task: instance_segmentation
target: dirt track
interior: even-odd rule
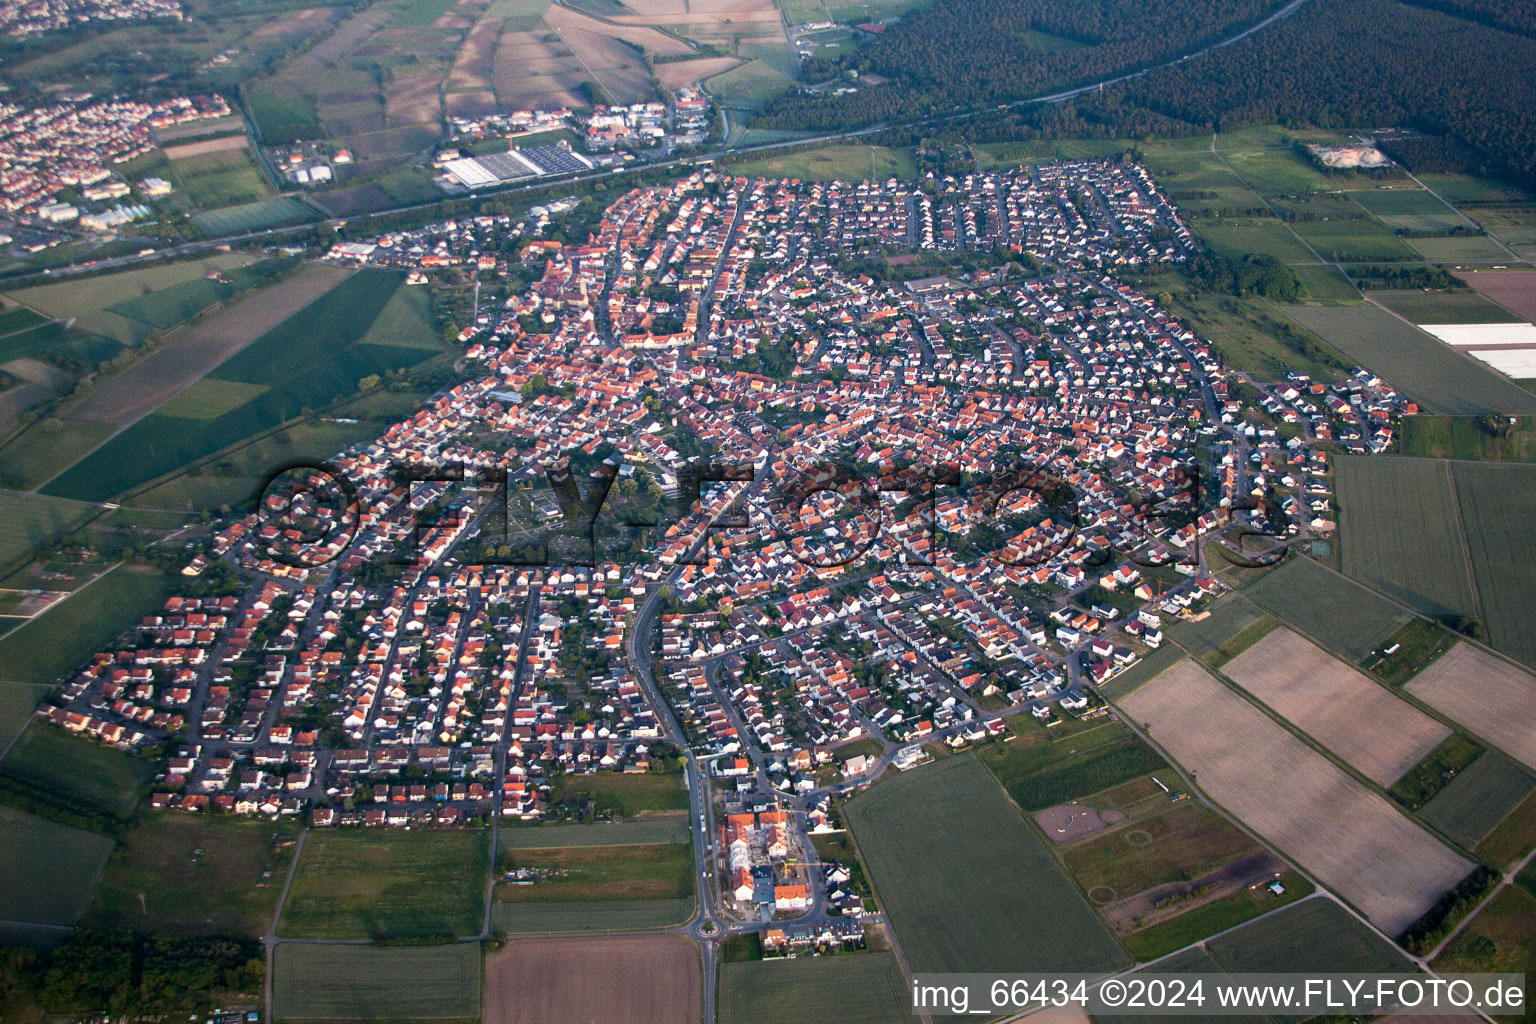
[[[486,984],[482,1014],[485,1024],[673,1024],[698,1019],[702,1002],[698,948],[683,936],[637,936],[608,938],[548,939],[511,942],[506,948],[485,958]]]

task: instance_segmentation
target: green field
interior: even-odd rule
[[[982,749],[977,756],[989,768],[1016,803],[1026,811],[1035,811],[1095,793],[1167,766],[1163,760],[1122,723],[1104,718],[1092,723],[1067,723],[1048,730],[1022,715],[1008,723],[1017,736],[1012,743],[995,742]]]
[[[41,547],[50,544],[82,523],[98,511],[94,506],[35,494],[0,491],[0,565],[8,565],[31,555]]]
[[[77,364],[92,369],[97,363],[113,358],[121,352],[122,346],[118,341],[82,330],[67,328],[61,323],[51,322],[10,335],[0,340],[0,363],[28,357],[41,356],[51,361]]]
[[[1435,971],[1526,972],[1536,953],[1536,898],[1519,886],[1511,885],[1504,888],[1478,913],[1431,964]],[[1495,1015],[1496,1020],[1526,1020],[1528,1015]]]
[[[1389,787],[1389,792],[1399,803],[1411,810],[1418,810],[1438,794],[1452,778],[1465,770],[1484,754],[1485,750],[1480,744],[1460,733],[1453,733]]]
[[[0,805],[0,919],[30,923],[72,925],[77,920],[112,849],[112,839],[48,821]]]
[[[1337,381],[1342,375],[1341,368],[1350,365],[1321,339],[1293,323],[1272,302],[1256,297],[1241,298],[1207,293],[1192,293],[1181,287],[1166,289],[1171,299],[1169,310],[1211,343],[1231,367],[1250,371],[1260,380],[1281,381],[1288,370],[1304,372],[1321,382]],[[1168,274],[1164,279],[1170,282],[1181,280]]]
[[[273,190],[263,171],[258,167],[249,147],[201,154],[171,161],[171,172],[186,199],[199,208],[227,206],[250,202],[270,196]]]
[[[182,283],[201,279],[214,270],[227,272],[257,261],[259,257],[248,253],[230,252],[186,260],[160,262],[124,271],[36,286],[8,293],[11,298],[56,319],[80,318]]]
[[[1381,376],[1431,412],[1446,415],[1473,415],[1491,411],[1509,414],[1536,414],[1536,396],[1518,387],[1494,371],[1380,309],[1368,306],[1329,307],[1315,306],[1284,306],[1289,315],[1352,359]]]
[[[1459,524],[1450,462],[1353,456],[1335,458],[1335,481],[1341,529],[1342,567],[1347,574],[1394,599],[1432,616],[1478,616],[1477,598],[1467,572],[1468,556]]]
[[[686,922],[695,912],[695,900],[690,897],[677,899],[523,903],[492,903],[492,921],[496,929],[511,934],[537,934],[571,932],[646,931],[669,927]]]
[[[112,434],[115,428],[109,424],[76,422],[49,418],[32,425],[0,448],[0,477],[9,487],[35,488],[58,473],[60,469],[73,463]]]
[[[568,902],[683,899],[693,896],[693,848],[690,842],[609,846],[605,845],[511,850],[497,856],[497,872],[506,873],[523,869],[549,874],[527,884],[505,881],[497,883],[495,897],[498,902]]]
[[[61,496],[103,500],[172,472],[224,448],[356,392],[362,378],[412,366],[439,353],[440,344],[428,349],[366,343],[365,336],[400,287],[404,278],[394,272],[366,269],[353,275],[236,353],[204,379],[268,389],[210,419],[156,412],[135,423],[47,485],[47,492]],[[193,411],[203,415],[218,408],[199,401]]]
[[[720,967],[718,1024],[819,1024],[834,1015],[839,1024],[901,1024],[912,1019],[911,1000],[898,962],[893,954],[868,952],[863,954],[768,960],[724,964]]]
[[[166,811],[139,815],[108,862],[86,916],[88,927],[117,927],[178,934],[265,934],[275,910],[299,830],[297,823]]]
[[[441,333],[434,327],[431,312],[430,292],[423,286],[401,287],[393,296],[361,340],[360,344],[371,345],[400,346],[408,348],[435,348]]]
[[[1138,688],[1181,660],[1184,653],[1182,649],[1171,643],[1165,643],[1157,649],[1147,654],[1129,667],[1119,672],[1097,688],[1101,694],[1111,699],[1117,699]]]
[[[1517,463],[1444,462],[1433,460],[1340,458],[1336,470],[1345,571],[1430,614],[1459,614],[1482,621],[1493,646],[1529,664],[1536,664],[1536,608],[1529,583],[1536,568],[1536,544],[1525,524],[1536,495],[1536,466]]]
[[[1468,849],[1473,848],[1536,790],[1536,778],[1523,766],[1497,751],[1489,749],[1447,783],[1419,812],[1421,818]]]
[[[969,754],[948,758],[883,781],[845,803],[846,816],[906,957],[914,972],[969,971],[1081,971],[1095,974],[1127,965],[1127,958],[1081,897],[1042,839],[1022,820],[984,768]]]
[[[1494,433],[1474,418],[1415,416],[1405,418],[1402,424],[1400,450],[1402,455],[1411,457],[1484,461],[1536,462],[1536,417],[1518,417],[1516,424],[1506,432]]]
[[[1393,686],[1402,685],[1457,644],[1457,636],[1438,624],[1416,617],[1382,643],[1382,649],[1398,647],[1392,654],[1379,657],[1370,657],[1361,663],[1379,678]]]
[[[172,591],[172,581],[159,573],[125,565],[113,569],[0,639],[0,663],[6,676],[21,681],[53,684],[60,681],[145,614],[159,607]]]
[[[1277,879],[1287,890],[1278,897],[1262,887],[1243,889],[1180,914],[1170,919],[1124,936],[1122,940],[1128,951],[1140,961],[1149,961],[1184,948],[1205,938],[1236,927],[1261,915],[1278,909],[1312,894],[1315,890],[1313,885],[1294,871],[1286,871]]]
[[[280,925],[284,937],[323,938],[421,938],[474,935],[482,930],[489,834],[486,830],[463,831],[453,830],[408,831],[355,829],[311,833],[307,838]]]
[[[282,943],[274,951],[272,1013],[277,1020],[323,1019],[408,1020],[478,1018],[480,1013],[481,951],[478,942],[414,947],[379,947],[363,945],[314,945]]]
[[[1249,627],[1265,618],[1264,613],[1237,593],[1230,593],[1222,597],[1209,606],[1207,617],[1197,622],[1181,619],[1169,620],[1164,626],[1165,635],[1197,659],[1203,659],[1217,651],[1220,647]]]
[[[498,847],[499,851],[548,848],[571,848],[589,846],[620,846],[642,844],[688,842],[690,832],[686,813],[652,813],[628,821],[586,824],[540,825],[519,827],[503,825],[498,832]]]
[[[1196,948],[1181,953],[1142,970],[1146,972],[1188,974],[1226,977],[1225,973],[1215,961],[1202,949]],[[1116,1024],[1166,1024],[1167,1017],[1150,1015],[1116,1014]],[[1259,1015],[1231,1015],[1224,1018],[1228,1024],[1270,1024],[1269,1018]]]
[[[1208,808],[1186,801],[1154,816],[1138,819],[1131,825],[1073,843],[1063,851],[1064,862],[1086,892],[1101,888],[1113,890],[1113,898],[1104,893],[1107,901],[1126,898],[1158,885],[1195,879],[1257,847],[1254,841]]]
[[[911,150],[867,146],[831,145],[812,148],[779,156],[769,156],[745,161],[732,167],[732,172],[750,177],[795,178],[807,180],[884,181],[893,176],[907,180],[917,177]]]
[[[1207,949],[1229,973],[1272,972],[1323,972],[1399,973],[1407,971],[1410,965],[1403,954],[1369,929],[1330,898],[1312,898],[1207,942]]]
[[[1243,588],[1243,596],[1304,632],[1323,645],[1344,654],[1349,660],[1358,662],[1365,658],[1387,638],[1409,621],[1410,616],[1379,596],[1304,557],[1292,556],[1277,568],[1267,571]]]
[[[681,774],[653,772],[631,774],[610,772],[601,772],[594,774],[561,776],[551,780],[551,803],[582,803],[593,800],[595,814],[631,817],[645,812],[687,810],[691,804]]]
[[[1370,299],[1416,324],[1460,324],[1520,322],[1521,318],[1474,291],[1430,292],[1419,290],[1396,290],[1374,289],[1369,293]]]
[[[1363,296],[1338,269],[1330,266],[1299,266],[1291,268],[1304,290],[1304,301],[1326,304],[1357,303],[1362,302]]]
[[[1286,262],[1316,260],[1315,255],[1304,246],[1284,223],[1275,218],[1217,219],[1203,218],[1194,222],[1191,229],[1219,255],[1241,258],[1248,255],[1269,255]]]
[[[1508,262],[1511,258],[1507,250],[1488,237],[1476,235],[1460,236],[1412,238],[1406,240],[1408,245],[1424,260],[1453,263],[1462,261],[1485,262]]]
[[[264,141],[278,144],[298,138],[316,137],[320,130],[319,116],[312,98],[299,92],[287,83],[279,79],[260,82],[247,87],[246,94],[251,113]]]
[[[1511,870],[1536,844],[1536,792],[1527,797],[1476,846],[1475,852],[1486,861],[1503,870]]]
[[[297,265],[297,261],[284,257],[267,259],[241,267],[222,268],[222,280],[203,277],[186,281],[117,302],[107,307],[108,311],[145,323],[162,330],[171,328],[190,319],[216,303],[226,300],[247,289],[268,283]]]
[[[129,754],[101,746],[90,740],[69,734],[51,724],[33,724],[20,737],[0,764],[0,778],[53,798],[98,810],[126,820],[138,805],[142,789],[154,775],[153,763]]]
[[[268,390],[268,385],[205,378],[195,382],[185,390],[169,399],[156,410],[156,414],[179,419],[213,420],[245,404]]]
[[[299,199],[283,196],[203,211],[193,216],[192,221],[208,235],[219,236],[258,231],[283,225],[320,219],[320,215],[315,209]]]
[[[8,750],[12,742],[26,728],[33,710],[50,689],[47,685],[0,681],[0,758]]]

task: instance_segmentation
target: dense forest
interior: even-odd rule
[[[763,127],[838,129],[1025,98],[1052,88],[1085,82],[1120,71],[1146,67],[1206,42],[1216,41],[1280,8],[1281,0],[1161,0],[1153,5],[1141,0],[940,0],[931,7],[911,13],[863,46],[834,61],[807,60],[802,75],[811,82],[843,76],[849,71],[892,78],[892,85],[832,97],[802,92],[781,98],[753,123]]]
[[[1517,70],[1536,67],[1536,7],[1525,0],[1309,0],[1296,13],[1234,44],[1065,103],[983,111],[966,120],[923,127],[922,136],[980,142],[1068,136],[1146,138],[1271,122],[1357,128],[1399,126],[1425,132],[1435,140],[1391,144],[1412,168],[1420,157],[1434,169],[1454,167],[1536,184],[1536,76]],[[1070,28],[1071,0],[983,0],[971,7],[956,0],[942,0],[842,58],[837,65],[807,66],[811,74],[853,69],[891,77],[890,84],[830,98],[799,91],[769,106],[757,124],[767,127],[820,129],[916,118],[956,106],[981,108],[1148,61],[1177,48],[1167,12],[1189,17],[1184,0],[1143,4],[1096,0],[1079,28]],[[1069,35],[1091,45],[1052,54],[1031,49],[1031,32]],[[1222,4],[1222,20],[1228,27],[1255,18],[1261,7]],[[1115,11],[1125,18],[1129,35],[1142,15],[1150,20],[1142,43],[1114,35]],[[1192,34],[1221,34],[1208,14]]]

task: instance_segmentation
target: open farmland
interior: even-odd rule
[[[1517,972],[1527,971],[1536,953],[1536,898],[1520,885],[1509,885],[1500,890],[1431,964],[1436,971]],[[1522,1021],[1530,1017],[1527,1013],[1518,1015],[1495,1015],[1496,1020]]]
[[[1086,904],[1042,840],[1031,831],[984,768],[970,755],[960,755],[884,780],[845,803],[846,815],[878,895],[914,972],[969,971],[1105,971],[1126,965],[1126,957]]]
[[[1423,671],[1405,686],[1412,695],[1529,767],[1536,768],[1536,677],[1464,642],[1458,645]]]
[[[482,928],[489,835],[486,830],[384,831],[344,830],[309,834],[279,926],[284,937],[364,939],[445,937],[477,934]]]
[[[1488,412],[1511,414],[1536,414],[1536,395],[1523,390],[1487,366],[1455,350],[1382,309],[1370,306],[1287,306],[1286,313],[1352,359],[1381,376],[1431,412],[1448,415],[1472,415]]]
[[[899,964],[890,952],[726,963],[720,967],[719,1024],[821,1024],[834,1007],[838,1024],[892,1024],[911,1016],[910,997]]]
[[[689,830],[686,812],[648,814],[635,820],[592,824],[569,824],[514,827],[503,826],[498,833],[498,850],[503,851],[526,849],[575,848],[587,846],[619,846],[660,843],[684,843],[689,841]]]
[[[1519,315],[1528,321],[1536,321],[1536,271],[1481,271],[1464,273],[1458,276],[1481,294]]]
[[[1372,932],[1332,900],[1318,896],[1207,942],[1207,950],[1231,973],[1268,972],[1317,972],[1408,973],[1412,967],[1402,953]]]
[[[1532,510],[1536,508],[1536,464],[1457,463],[1453,466],[1456,490],[1482,616],[1492,645],[1527,665],[1536,667],[1536,586],[1536,539],[1530,527]]]
[[[88,519],[98,511],[95,507],[81,503],[34,494],[0,491],[0,565],[8,565],[28,556],[44,545],[50,544]]]
[[[1509,434],[1489,432],[1479,421],[1455,417],[1433,417],[1420,415],[1403,419],[1401,433],[1400,453],[1406,457],[1484,461],[1536,462],[1536,417],[1519,417]]]
[[[481,955],[478,942],[416,947],[380,947],[365,945],[317,945],[282,943],[274,950],[272,1014],[278,1019],[329,1019],[406,1020],[476,1018],[480,1013]]]
[[[112,849],[112,839],[0,806],[0,919],[37,924],[73,925],[89,900],[92,889]]]
[[[1418,812],[1421,818],[1467,848],[1474,848],[1536,789],[1536,776],[1516,762],[1495,750],[1485,752],[1459,773]]]
[[[135,366],[98,386],[88,397],[69,408],[65,414],[71,420],[126,426],[151,413],[161,403],[201,377],[279,323],[294,310],[304,307],[346,278],[348,272],[342,268],[317,263],[263,291],[252,294],[181,333]]]
[[[647,812],[688,810],[689,798],[680,773],[651,772],[631,774],[612,772],[600,772],[595,774],[562,776],[552,784],[551,801],[555,803],[579,803],[591,800],[598,815],[612,814],[629,818]]]
[[[496,930],[515,935],[533,935],[590,932],[598,933],[653,930],[681,925],[695,913],[695,898],[691,897],[669,899],[586,900],[571,902],[493,902],[492,920]]]
[[[412,366],[436,354],[440,349],[366,343],[365,335],[404,279],[389,271],[364,270],[352,276],[240,349],[209,375],[209,379],[233,381],[266,388],[244,403],[212,419],[190,419],[156,413],[138,421],[47,485],[47,493],[103,499],[142,485],[237,442],[318,409],[355,392],[362,378]]]
[[[1449,727],[1421,712],[1380,685],[1288,629],[1278,629],[1224,666],[1222,671],[1238,685],[1318,741],[1337,756],[1383,787],[1388,787],[1439,745],[1451,732]]]
[[[299,830],[297,822],[253,820],[228,815],[210,816],[163,810],[139,816],[108,862],[85,920],[90,927],[120,927],[178,934],[264,934],[271,923]]]
[[[154,767],[148,760],[102,746],[89,739],[67,733],[52,724],[33,723],[18,739],[0,764],[0,778],[65,804],[123,819],[129,818],[138,804],[142,790],[154,775]]]
[[[1356,661],[1362,660],[1410,620],[1410,615],[1378,595],[1306,558],[1293,556],[1280,566],[1265,572],[1242,590],[1244,596],[1314,639]]]
[[[130,566],[118,566],[55,604],[0,639],[0,662],[7,677],[21,681],[56,684],[135,621],[159,607],[171,590],[171,580],[159,573]]]
[[[1167,636],[1191,655],[1202,660],[1218,655],[1233,640],[1268,618],[1264,612],[1238,593],[1234,592],[1223,596],[1209,608],[1206,617],[1197,621],[1182,618],[1169,621],[1164,627]]]
[[[1455,324],[1520,322],[1520,318],[1474,291],[1430,292],[1419,290],[1372,290],[1369,294],[1370,301],[1385,307],[1415,324]]]
[[[1084,797],[1165,767],[1165,762],[1122,723],[1105,720],[1082,724],[1072,722],[1048,730],[1021,715],[1008,724],[1017,737],[1012,743],[996,743],[984,748],[978,755],[1018,805],[1027,811],[1036,811]]]
[[[673,900],[689,898],[693,893],[693,849],[690,842],[607,846],[590,845],[567,848],[519,849],[500,853],[496,864],[501,873],[527,869],[543,875],[531,884],[504,882],[497,886],[496,899],[500,902],[571,902],[625,900]]]
[[[702,1000],[699,954],[695,945],[683,936],[630,938],[593,938],[514,941],[485,959],[486,989],[482,1013],[485,1024],[546,1024],[557,1021],[601,1021],[605,1024],[675,1024],[697,1018]]]
[[[1196,776],[1199,785],[1210,797],[1363,911],[1377,925],[1393,935],[1415,921],[1448,889],[1469,872],[1473,865],[1447,847],[1194,663],[1186,660],[1120,701],[1125,713],[1144,725],[1153,739]]]
[[[286,195],[252,202],[242,203],[199,212],[191,218],[197,226],[210,235],[219,236],[259,231],[272,227],[320,219],[318,211],[302,200]]]
[[[915,167],[910,150],[870,146],[828,145],[780,156],[770,155],[749,160],[735,167],[736,172],[744,175],[777,178],[796,178],[806,180],[883,181],[891,177],[915,177]]]
[[[45,684],[36,684],[0,681],[0,759],[27,726],[32,712],[50,688]]]
[[[1334,463],[1342,533],[1342,569],[1349,575],[1402,602],[1430,615],[1479,617],[1477,597],[1469,572],[1471,564],[1459,518],[1451,465],[1445,462],[1391,458],[1339,456]]]

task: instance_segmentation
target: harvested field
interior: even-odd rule
[[[164,154],[171,161],[212,153],[244,149],[249,145],[249,138],[243,134],[237,134],[167,147],[163,150]]]
[[[1536,789],[1536,777],[1519,764],[1496,750],[1485,752],[1459,773],[1418,812],[1421,818],[1469,849],[1477,845]]]
[[[366,945],[320,945],[281,943],[273,953],[273,1015],[279,1019],[411,1019],[476,1018],[480,1009],[481,981],[480,948],[478,942],[416,947],[381,947]]]
[[[691,60],[675,61],[655,65],[655,71],[659,84],[663,89],[674,92],[682,88],[694,86],[703,79],[722,73],[736,66],[740,61],[733,57],[708,57]]]
[[[1222,671],[1233,681],[1379,785],[1388,787],[1436,748],[1451,732],[1450,728],[1424,714],[1360,672],[1288,629],[1277,629],[1226,665]]]
[[[1410,693],[1478,736],[1531,768],[1536,768],[1536,677],[1509,664],[1469,644],[1458,645],[1424,670],[1405,686]]]
[[[438,89],[441,80],[435,75],[420,75],[391,80],[387,89],[387,108],[390,127],[423,124],[438,125],[441,121]]]
[[[703,1004],[698,947],[682,936],[629,938],[556,939],[515,941],[485,959],[486,988],[482,1016],[485,1024],[547,1024],[554,1021],[601,1021],[605,1024],[669,1024],[696,1019]]]
[[[545,13],[545,22],[563,36],[569,30],[588,32],[626,43],[632,47],[638,47],[655,56],[685,56],[695,51],[680,39],[654,28],[616,25],[556,4]]]
[[[1518,314],[1528,321],[1536,321],[1536,271],[1475,271],[1458,274],[1460,278],[1483,295]]]
[[[541,24],[538,31],[503,31],[495,55],[494,81],[496,94],[501,103],[510,107],[546,108],[564,106],[581,107],[587,104],[575,90],[586,77],[579,60],[555,37],[553,42],[546,40],[546,36],[554,37]]]
[[[1409,820],[1383,798],[1370,791],[1193,663],[1186,660],[1122,700],[1121,707],[1180,763],[1197,774],[1198,783],[1210,797],[1363,911],[1377,926],[1394,935],[1412,923],[1474,866]]]
[[[137,421],[219,365],[223,361],[346,278],[350,272],[337,266],[314,264],[266,290],[249,295],[223,311],[187,329],[133,367],[99,384],[87,397],[64,413],[69,419],[125,426]]]
[[[1395,633],[1413,617],[1373,592],[1305,557],[1291,557],[1279,567],[1268,571],[1244,588],[1242,595],[1324,645],[1358,662],[1366,658],[1387,638]]]
[[[345,21],[332,33],[298,58],[295,63],[319,71],[324,71],[327,66],[335,63],[388,23],[396,15],[396,10],[383,7],[372,7]]]
[[[492,91],[450,92],[445,99],[449,116],[472,118],[482,117],[494,113],[499,109],[495,95]]]
[[[1489,412],[1524,414],[1536,413],[1536,395],[1526,392],[1481,363],[1453,349],[1380,308],[1368,305],[1343,307],[1287,306],[1286,313],[1349,357],[1382,376],[1431,412],[1448,415],[1473,415]]]
[[[495,54],[503,23],[503,19],[487,17],[479,21],[467,35],[446,82],[446,88],[448,92],[483,90],[491,90],[494,74]]]
[[[1107,826],[1123,822],[1126,816],[1121,812],[1112,810],[1101,813],[1095,808],[1074,804],[1047,808],[1034,814],[1035,822],[1052,842],[1066,843],[1103,829]]]

